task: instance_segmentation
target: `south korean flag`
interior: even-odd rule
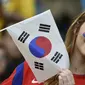
[[[63,40],[62,40],[57,27],[54,20],[52,15],[50,11],[51,10],[49,10],[45,12],[28,19],[25,20],[11,26],[6,28],[16,45],[24,57],[31,69],[39,83],[43,82],[48,79],[57,74],[61,69],[62,68],[68,68],[69,66],[69,58],[64,44]]]

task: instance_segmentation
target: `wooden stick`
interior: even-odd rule
[[[4,31],[8,28],[3,28],[5,29],[0,30],[0,32]]]

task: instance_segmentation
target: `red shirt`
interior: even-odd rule
[[[38,84],[37,80],[36,80],[34,75],[33,74],[31,70],[26,62],[25,62],[21,64],[14,70],[14,71],[11,76],[7,79],[1,84],[0,85],[44,85],[42,84]],[[75,84],[76,85],[85,85],[85,75],[78,75],[74,74]]]
[[[74,74],[75,85],[85,85],[85,75],[80,75]]]
[[[25,62],[21,64],[14,70],[14,71],[11,76],[2,83],[0,85],[44,85],[42,84],[38,84],[37,80],[36,80],[34,75],[33,74],[31,70],[26,62]]]

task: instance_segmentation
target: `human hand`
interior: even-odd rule
[[[75,85],[75,84],[72,72],[70,70],[66,69],[62,69],[61,72],[60,72],[58,77],[59,81],[59,85]]]
[[[45,85],[75,85],[74,79],[71,71],[67,69],[63,69],[59,72],[60,73],[47,80],[44,84]]]

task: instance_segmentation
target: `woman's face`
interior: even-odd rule
[[[85,56],[85,39],[84,34],[85,36],[84,32],[85,34],[85,21],[81,26],[77,37],[76,40],[76,46],[79,52],[84,56]]]

